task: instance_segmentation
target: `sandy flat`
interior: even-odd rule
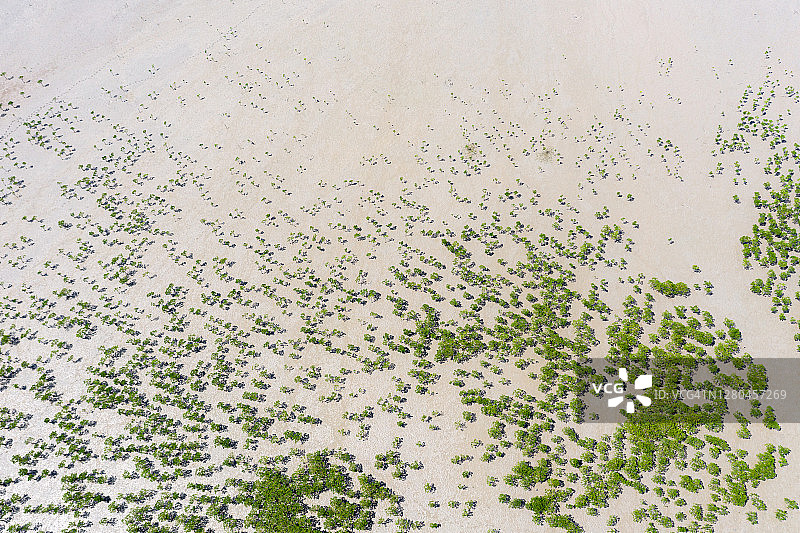
[[[786,186],[786,227],[796,229],[795,169],[800,99],[796,94],[800,12],[793,3],[748,4],[573,2],[211,2],[12,2],[0,5],[0,357],[2,528],[19,531],[188,531],[264,531],[241,493],[270,466],[292,473],[320,449],[351,453],[353,490],[360,471],[385,484],[396,499],[378,501],[370,531],[557,532],[560,517],[582,531],[797,531],[798,469],[797,373],[770,374],[769,389],[788,391],[788,398],[773,405],[782,429],[728,423],[720,433],[701,427],[696,436],[719,436],[731,447],[716,458],[709,440],[699,448],[683,438],[665,469],[641,472],[642,491],[631,479],[602,503],[585,503],[589,483],[609,483],[613,454],[632,465],[645,455],[611,423],[575,423],[547,388],[545,347],[557,332],[564,361],[578,358],[570,343],[588,339],[586,356],[605,358],[619,341],[614,325],[626,321],[626,297],[645,308],[651,293],[654,321],[644,322],[636,346],[671,348],[667,322],[677,318],[713,335],[712,351],[740,334],[737,350],[754,358],[796,358],[798,280],[787,265],[744,265],[742,240],[772,211],[753,202]],[[747,484],[747,502],[731,501],[737,474],[770,460],[776,475]],[[529,488],[507,481],[521,462],[551,461],[552,472]],[[466,337],[455,339],[456,357],[439,357],[448,334],[479,330],[484,347],[471,354]],[[651,278],[686,282],[690,296],[669,298],[648,284]],[[783,292],[759,295],[752,284],[785,271]],[[518,431],[545,420],[538,447],[527,449]],[[553,262],[566,282],[549,294],[542,262]],[[743,131],[742,112],[752,112],[770,135]],[[507,407],[499,414],[468,400],[470,390]],[[536,521],[534,498],[562,498]],[[738,134],[749,143],[746,150],[723,150],[720,143]],[[604,250],[581,260],[574,253],[585,241]],[[545,324],[533,325],[543,302],[555,311]],[[252,415],[265,421],[264,433],[250,436]],[[305,504],[334,506],[330,491]],[[308,510],[325,532],[340,530]],[[687,489],[686,475],[703,482],[700,490]],[[423,349],[425,320],[436,321]],[[459,262],[451,242],[471,255]],[[181,445],[198,455],[173,456]],[[581,313],[591,331],[580,337]],[[590,306],[591,293],[608,307]],[[572,426],[581,439],[565,438]]]

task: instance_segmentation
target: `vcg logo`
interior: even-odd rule
[[[592,384],[594,391],[598,394],[602,390],[607,394],[617,394],[608,400],[608,406],[611,408],[619,406],[624,400],[625,385],[628,381],[628,373],[626,368],[621,368],[618,370],[619,378],[622,382],[606,383],[602,385],[596,384]],[[652,375],[644,374],[637,377],[633,384],[635,389],[642,390],[652,387]],[[646,407],[651,405],[651,399],[646,396],[637,394],[636,398],[640,403]],[[633,400],[628,400],[626,404],[626,413],[633,413],[635,409]]]

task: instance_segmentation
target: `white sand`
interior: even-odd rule
[[[735,127],[734,111],[746,84],[761,84],[767,64],[789,81],[800,59],[800,12],[792,2],[704,4],[695,3],[529,2],[403,2],[112,2],[13,2],[0,5],[0,101],[18,104],[0,118],[0,139],[28,169],[3,160],[0,177],[18,176],[26,183],[0,211],[0,240],[7,244],[31,236],[32,246],[0,251],[3,294],[29,303],[24,287],[45,298],[66,285],[56,272],[87,279],[77,299],[103,305],[91,284],[113,287],[97,264],[119,254],[91,239],[94,249],[81,272],[59,249],[76,253],[87,234],[73,215],[83,211],[106,228],[114,222],[95,202],[101,192],[76,189],[77,198],[63,199],[58,181],[73,186],[85,174],[77,165],[113,166],[99,157],[132,147],[114,139],[119,124],[137,137],[137,162],[114,174],[121,186],[107,191],[142,200],[155,193],[182,211],[156,223],[174,235],[156,238],[141,256],[146,268],[133,288],[105,293],[147,313],[156,312],[146,295],[176,282],[193,290],[182,311],[202,306],[199,293],[217,289],[224,297],[233,286],[213,274],[213,256],[236,260],[231,276],[274,286],[279,294],[295,299],[302,280],[281,288],[255,263],[244,242],[259,248],[253,228],[260,227],[267,242],[287,244],[286,269],[304,268],[291,260],[298,246],[285,243],[290,231],[310,234],[309,225],[334,242],[325,254],[307,250],[315,269],[349,250],[361,259],[349,268],[347,287],[356,288],[355,273],[367,271],[366,287],[388,294],[389,266],[398,262],[398,240],[426,249],[430,239],[403,235],[404,216],[420,213],[391,207],[401,197],[428,205],[439,230],[461,231],[471,211],[490,223],[492,211],[511,208],[495,198],[508,188],[540,193],[539,205],[519,212],[522,223],[549,224],[536,210],[553,207],[561,194],[581,211],[581,222],[595,234],[605,222],[638,221],[640,228],[621,225],[635,243],[626,274],[614,268],[580,271],[577,290],[606,277],[612,290],[602,295],[618,314],[629,286],[616,283],[618,276],[636,275],[714,284],[713,297],[696,292],[687,302],[733,320],[744,334],[744,350],[756,357],[788,357],[795,354],[794,327],[770,314],[770,301],[749,292],[755,273],[742,270],[740,240],[759,216],[749,200],[754,189],[733,186],[729,174],[709,178],[717,123]],[[531,523],[528,510],[514,511],[496,501],[500,491],[523,497],[526,491],[503,486],[502,478],[521,457],[516,450],[487,465],[469,443],[486,438],[486,418],[459,431],[454,425],[464,409],[450,381],[455,365],[442,365],[435,396],[410,395],[404,409],[413,415],[404,431],[375,403],[395,390],[388,372],[349,376],[340,401],[321,405],[316,398],[335,389],[321,378],[312,392],[293,381],[314,363],[326,374],[355,363],[309,347],[297,361],[266,354],[258,362],[277,373],[266,398],[304,405],[325,424],[312,430],[306,449],[343,446],[403,496],[406,517],[443,524],[439,531],[548,531]],[[788,467],[758,489],[769,508],[753,527],[739,507],[719,519],[714,531],[797,531],[797,510],[784,522],[774,519],[786,496],[797,499],[800,468],[792,455]],[[68,339],[78,362],[52,360],[58,390],[68,398],[83,395],[87,367],[98,363],[97,347],[124,343],[125,336],[101,324],[98,334],[85,342],[69,331],[42,328],[41,337]],[[0,450],[0,479],[17,475],[10,458],[29,449],[24,437],[46,438],[53,427],[41,420],[57,411],[25,391],[6,389],[0,403],[35,415],[26,433],[14,433],[14,446]],[[67,101],[75,106],[59,132],[76,151],[68,160],[27,141],[25,122]],[[400,229],[380,245],[354,239],[341,246],[329,224],[358,224],[376,234],[364,217],[381,215],[375,204],[364,201],[374,189],[387,197],[380,206]],[[619,531],[645,531],[629,517],[643,497],[630,490],[597,517],[572,512],[587,532],[605,531],[608,514],[623,516]],[[387,451],[398,434],[403,435],[402,459],[425,464],[401,483],[374,468],[374,455]],[[358,345],[374,310],[399,337],[404,326],[391,320],[391,304],[385,298],[336,326]],[[450,175],[448,157],[476,142],[492,165],[478,176]],[[798,425],[785,423],[780,433],[755,430],[751,440],[728,439],[755,455],[769,442],[797,449]],[[245,294],[262,305],[247,312],[274,314],[289,336],[300,336],[302,308],[285,317],[262,294]],[[509,364],[509,387],[484,368],[496,396],[536,385]],[[106,437],[124,432],[124,418],[107,411],[87,414],[99,422],[93,431]],[[564,159],[515,155],[514,167],[501,144],[517,154],[539,136]],[[358,412],[370,404],[376,409],[368,439],[357,439],[358,423],[342,420],[343,411]],[[28,341],[3,352],[20,361],[46,357],[52,347]],[[132,492],[149,485],[121,478],[129,463],[96,462],[119,477],[113,491]],[[647,155],[661,137],[680,147],[680,162],[671,152],[666,164]],[[168,238],[196,255],[180,266],[167,257]],[[33,503],[54,501],[32,482],[7,489],[7,493],[29,491]],[[622,176],[585,181],[603,152],[609,171]],[[185,275],[196,259],[207,262],[203,288]],[[464,519],[447,501],[478,500],[474,516]],[[213,314],[248,328],[240,306]],[[767,180],[751,162],[742,173],[754,187]],[[45,516],[43,531],[66,527],[71,518]],[[494,193],[492,208],[482,212],[477,204],[485,187]],[[163,330],[161,320],[138,319],[140,331]],[[187,332],[209,336],[202,319],[193,317]],[[121,524],[101,526],[97,510],[90,531],[120,531]],[[449,181],[473,203],[460,203],[447,194]],[[409,382],[410,357],[392,373]],[[457,453],[476,456],[461,468],[449,462]],[[206,402],[232,401],[210,386]],[[420,417],[440,410],[435,432]],[[514,264],[523,254],[506,247],[500,255]],[[599,223],[591,214],[609,206],[611,219]],[[46,277],[38,274],[49,259],[61,266]],[[411,309],[431,300],[418,293],[408,297]],[[20,253],[32,259],[23,269],[10,264]],[[38,377],[31,371],[15,379],[30,386]],[[799,382],[785,376],[774,376],[775,387]],[[52,231],[21,219],[35,215]],[[199,220],[222,222],[216,234]],[[211,462],[221,462],[228,452],[216,448]],[[501,478],[497,488],[486,487],[489,474]],[[427,481],[439,487],[434,495],[421,491]],[[282,220],[279,209],[296,218],[295,226]],[[169,188],[174,178],[185,178],[186,187]],[[630,125],[612,118],[616,109],[631,121]],[[154,149],[143,153],[145,129]],[[278,393],[280,384],[295,388],[289,396]],[[262,222],[267,213],[278,217],[274,226]],[[51,480],[47,490],[60,491],[59,480]],[[93,121],[89,112],[106,115],[106,121]],[[205,482],[223,483],[226,471]],[[61,219],[74,224],[68,231],[57,226]],[[137,172],[154,178],[135,184]],[[475,473],[468,481],[459,476],[467,468]],[[601,341],[605,323],[594,323]],[[602,122],[597,139],[589,128]],[[0,318],[0,330],[13,321]],[[196,359],[185,360],[187,373]]]

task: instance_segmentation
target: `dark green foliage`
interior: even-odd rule
[[[552,472],[551,463],[548,459],[539,459],[538,465],[534,467],[527,461],[521,461],[512,468],[512,473],[506,477],[506,482],[513,485],[519,484],[524,488],[530,490],[534,485],[545,482],[549,479]]]
[[[304,503],[302,488],[281,472],[267,468],[262,471],[259,480],[247,486],[247,492],[241,501],[252,509],[245,520],[246,525],[260,532],[269,533],[323,533],[321,529],[316,528],[314,518],[307,516],[308,508]]]
[[[354,489],[354,483],[346,468],[332,463],[332,453],[324,450],[306,456],[299,468],[291,475],[272,467],[266,467],[258,469],[258,478],[252,482],[239,482],[239,495],[238,502],[251,508],[244,523],[258,532],[271,533],[295,532],[300,533],[340,533],[371,529],[378,501],[395,498],[392,493],[384,484],[364,475],[358,476],[358,489]],[[331,494],[328,506],[314,503],[323,494]],[[342,460],[352,460],[351,456],[340,454]],[[358,469],[356,463],[350,463],[351,469]]]
[[[675,283],[669,280],[661,281],[655,278],[651,278],[650,284],[653,289],[667,297],[681,296],[688,297],[691,291],[688,286],[683,282]]]

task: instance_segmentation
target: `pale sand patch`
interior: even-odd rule
[[[183,212],[165,224],[177,242],[212,256],[232,257],[242,278],[268,283],[278,271],[266,274],[248,260],[242,242],[255,244],[252,229],[268,214],[289,211],[300,222],[266,227],[265,240],[284,243],[288,233],[340,222],[351,225],[378,216],[376,204],[358,202],[373,189],[387,195],[382,207],[402,230],[406,212],[389,208],[407,190],[429,207],[439,229],[459,232],[472,211],[483,219],[491,214],[477,206],[484,187],[499,193],[508,187],[540,192],[539,205],[520,212],[521,220],[548,228],[535,211],[556,205],[561,194],[578,207],[593,233],[603,225],[590,215],[607,207],[635,242],[627,272],[697,283],[713,280],[713,298],[696,294],[686,301],[736,321],[754,358],[795,355],[794,328],[770,315],[769,302],[748,291],[752,274],[742,270],[740,236],[748,233],[757,214],[747,201],[736,207],[729,198],[738,191],[727,177],[708,178],[715,131],[722,111],[732,112],[746,84],[762,82],[766,47],[788,68],[798,63],[797,11],[787,2],[755,7],[742,4],[724,8],[685,2],[664,6],[569,2],[483,4],[475,2],[353,5],[337,2],[291,4],[252,2],[141,2],[117,3],[104,11],[88,1],[46,6],[13,1],[0,11],[2,69],[29,81],[2,80],[2,100],[24,89],[17,108],[0,120],[3,138],[25,139],[22,123],[57,101],[77,104],[81,134],[69,137],[79,152],[67,162],[25,141],[14,153],[30,164],[19,199],[4,208],[3,242],[32,231],[21,216],[41,215],[50,226],[82,210],[109,224],[91,196],[66,202],[56,182],[75,183],[80,162],[103,166],[94,147],[115,133],[108,123],[91,121],[90,109],[135,132],[147,130],[160,150],[164,132],[173,157],[146,154],[136,168],[155,178],[140,185],[125,184],[124,195],[157,193],[183,171],[190,186],[165,194]],[[497,501],[498,491],[525,497],[522,489],[502,488],[502,477],[521,457],[510,449],[505,459],[482,464],[470,442],[486,438],[487,422],[454,427],[464,409],[450,384],[453,368],[443,364],[435,397],[411,395],[406,409],[413,415],[400,450],[404,461],[422,460],[425,468],[389,485],[405,496],[406,516],[443,524],[441,531],[548,531],[531,523],[528,511],[512,511]],[[368,440],[355,439],[357,425],[342,420],[342,411],[360,411],[394,389],[387,375],[351,377],[340,401],[321,405],[316,398],[334,386],[279,395],[278,385],[292,382],[301,365],[320,364],[329,372],[354,363],[309,349],[298,362],[287,358],[276,363],[265,355],[258,363],[274,365],[277,378],[267,397],[306,406],[326,424],[313,430],[305,449],[345,446],[372,472],[375,454],[386,451],[400,432],[394,417],[376,408]],[[24,271],[3,264],[0,276],[17,294],[26,282],[45,295],[64,286],[59,279],[35,274],[60,248],[75,249],[77,232],[41,232]],[[116,295],[136,306],[149,307],[148,291],[162,291],[169,282],[191,284],[185,270],[155,251],[147,251],[148,272],[135,287]],[[454,154],[477,142],[492,164],[478,175],[457,177],[454,187],[474,202],[462,205],[447,194],[448,173],[428,172],[427,165],[447,169],[454,163],[437,161],[433,154]],[[113,329],[86,342],[75,341],[81,361],[55,364],[60,391],[79,397],[86,368],[97,363],[97,347],[123,341]],[[773,502],[797,495],[798,462],[790,455],[789,466],[760,488],[771,509],[761,516],[757,531],[795,531],[798,518],[775,521]],[[351,240],[350,250],[363,258],[368,251],[377,255],[350,268],[369,272],[365,288],[381,282],[397,259],[397,239],[424,247],[425,239],[400,234],[390,245]],[[489,141],[482,133],[511,128],[513,122],[533,136],[553,131],[542,143],[548,148],[511,166],[500,145],[517,140]],[[631,158],[614,166],[624,179],[584,180],[595,159],[575,167],[590,144],[598,155],[606,147]],[[607,514],[624,516],[624,531],[643,531],[628,518],[640,495],[628,492],[597,517],[574,514],[587,531],[605,531]],[[609,279],[608,303],[617,310],[629,287],[616,283],[617,269],[581,270],[576,288]],[[781,433],[755,431],[750,441],[731,439],[754,455],[768,442],[797,446],[797,424],[785,424]],[[391,318],[391,305],[385,300],[357,311],[341,328],[347,339],[360,342],[372,311]],[[646,155],[657,137],[671,138],[682,152],[665,164]],[[740,511],[719,518],[716,531],[754,531]],[[449,461],[456,454],[474,454],[468,490],[458,490],[461,469]],[[447,501],[479,500],[474,516],[465,520]],[[129,464],[114,465],[120,493],[148,485],[120,478]],[[110,261],[112,251],[93,253],[83,275],[100,276],[97,260]],[[103,415],[96,430],[109,435],[121,430],[122,420]],[[280,319],[291,335],[299,335],[299,312]],[[222,238],[199,223],[200,218],[223,220]],[[38,421],[30,426],[33,438],[46,438],[51,428]],[[434,410],[442,412],[435,432],[420,417]],[[47,351],[35,345],[17,355],[32,360]],[[229,291],[227,284],[206,275],[210,290]],[[602,121],[604,137],[592,140],[588,127]],[[304,285],[295,279],[280,290],[289,297]],[[301,210],[323,200],[327,202],[313,218]],[[212,200],[203,199],[191,179],[201,179]],[[611,114],[619,108],[632,124],[615,123]],[[511,369],[514,384],[537,385]],[[411,359],[392,372],[406,380]],[[24,435],[2,457],[22,452]],[[209,477],[207,483],[222,483],[230,470]],[[487,475],[500,477],[499,488],[486,487]],[[9,406],[33,400],[7,394]],[[216,448],[210,462],[221,462],[227,453]],[[17,469],[4,458],[2,478]],[[433,495],[421,491],[427,481],[439,487]],[[195,322],[186,332],[203,334],[202,322]],[[495,384],[495,390],[510,395],[515,387]],[[412,308],[431,301],[415,293]],[[142,331],[162,324],[142,318]],[[235,249],[222,246],[220,238],[240,243]],[[632,203],[615,195],[618,190],[634,196]],[[441,501],[440,509],[427,508],[429,498]],[[310,255],[318,267],[331,258]],[[604,340],[603,324],[596,323],[598,338]],[[683,182],[665,172],[677,168]],[[351,178],[364,185],[343,186]],[[185,306],[200,305],[197,295]],[[224,317],[236,323],[237,311]]]

